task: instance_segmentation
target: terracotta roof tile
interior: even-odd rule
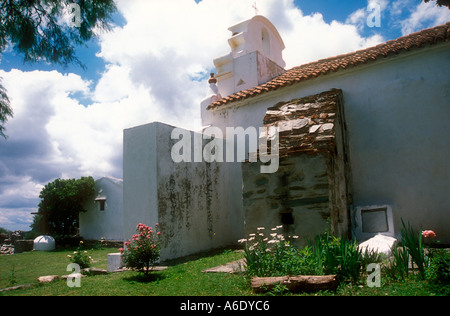
[[[358,51],[321,60],[296,67],[286,71],[285,73],[263,84],[250,89],[238,92],[211,104],[207,109],[209,110],[221,107],[221,106],[269,92],[307,80],[360,65],[365,64],[384,58],[397,55],[410,50],[449,41],[450,37],[450,21],[448,23],[398,38],[376,46]]]

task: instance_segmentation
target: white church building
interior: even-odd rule
[[[258,227],[271,228],[282,224],[285,234],[300,236],[299,243],[329,229],[335,234],[356,237],[361,241],[379,233],[398,237],[402,219],[416,228],[433,229],[442,243],[450,243],[450,23],[419,32],[366,49],[310,63],[286,70],[282,55],[285,46],[279,33],[270,21],[260,15],[230,28],[231,36],[228,40],[231,51],[215,59],[216,72],[209,81],[210,93],[201,103],[203,130],[199,132],[187,131],[157,122],[124,130],[123,197],[123,217],[116,219],[122,223],[123,239],[128,240],[134,233],[137,224],[141,222],[151,226],[158,222],[163,236],[162,259],[176,258],[233,244]],[[247,153],[239,157],[239,140],[244,130]],[[264,151],[275,153],[277,161],[262,160]],[[274,172],[262,172],[269,162],[275,167]],[[257,149],[250,144],[255,137],[261,141]]]

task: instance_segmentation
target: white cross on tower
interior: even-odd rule
[[[256,2],[255,2],[252,7],[255,9],[255,15],[258,15],[258,11],[260,10],[258,10]]]

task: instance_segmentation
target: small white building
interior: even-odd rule
[[[123,180],[110,177],[104,177],[95,181],[95,193],[84,206],[87,212],[81,212],[79,218],[80,236],[87,240],[99,240],[101,239],[113,241],[123,241]]]

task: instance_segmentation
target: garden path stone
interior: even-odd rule
[[[241,259],[227,264],[208,269],[203,270],[202,272],[205,273],[240,273],[245,271],[245,259]]]
[[[94,268],[87,268],[83,270],[85,271],[85,272],[90,274],[93,275],[106,275],[110,273],[107,270]]]
[[[150,271],[150,272],[155,271],[162,271],[168,269],[168,266],[154,266]],[[119,272],[129,271],[133,271],[135,269],[131,269],[129,268],[124,267],[115,270],[110,272],[118,273]]]
[[[38,278],[38,281],[41,283],[49,283],[59,279],[59,276],[57,275],[50,275],[48,276],[42,276]]]

